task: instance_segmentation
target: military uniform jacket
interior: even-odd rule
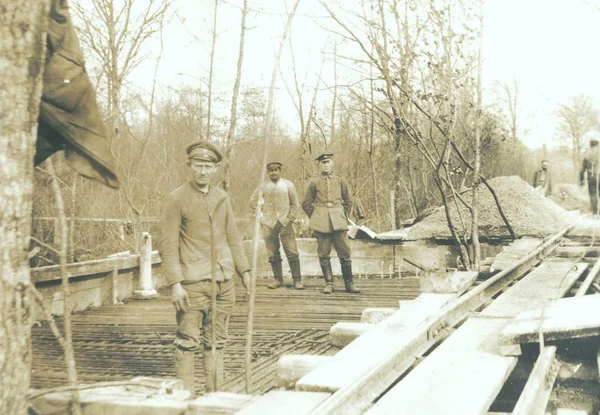
[[[585,173],[587,172],[588,179],[592,177],[597,176],[600,172],[599,165],[598,167],[599,159],[599,147],[595,146],[587,150],[584,155],[580,172],[580,182],[584,182],[585,178]]]
[[[333,174],[329,175],[322,174],[312,179],[307,187],[302,205],[304,211],[310,219],[309,226],[311,230],[324,233],[343,230],[348,230],[348,215],[352,207],[352,199],[349,187],[345,179],[338,175]]]
[[[211,186],[205,195],[194,182],[190,181],[182,185],[166,197],[163,203],[160,225],[159,248],[168,283],[172,285],[179,282],[188,283],[211,279],[211,221],[214,228],[214,244],[217,262],[216,271],[216,278],[220,281],[229,279],[236,273],[240,275],[244,272],[250,270],[232,209],[226,193],[222,190]]]
[[[261,223],[273,229],[278,221],[284,227],[295,220],[299,213],[299,205],[298,196],[295,187],[291,181],[281,178],[275,183],[270,180],[264,184],[264,202],[261,220]],[[257,188],[252,195],[249,202],[250,207],[254,212],[257,207],[259,189]]]

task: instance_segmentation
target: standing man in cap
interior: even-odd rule
[[[216,391],[222,385],[223,373],[223,348],[228,337],[228,323],[235,301],[234,275],[240,275],[247,290],[250,282],[249,266],[227,194],[209,183],[222,157],[217,148],[207,141],[197,141],[187,147],[190,180],[173,191],[164,199],[160,224],[159,248],[167,278],[172,291],[172,301],[176,309],[177,330],[175,338],[175,364],[177,377],[183,380],[185,388],[194,394],[194,370],[195,350],[203,343],[203,358],[207,392]],[[211,280],[213,273],[217,283],[216,295],[217,307],[214,311],[211,306]],[[213,355],[211,339],[214,330],[216,330],[216,351]],[[213,375],[216,371],[216,383]],[[200,332],[202,326],[202,340]]]
[[[264,184],[263,196],[264,202],[261,220],[262,232],[274,277],[274,282],[267,287],[275,290],[283,285],[282,259],[280,252],[280,240],[287,258],[294,282],[294,288],[298,290],[304,289],[301,279],[301,271],[297,246],[293,227],[293,223],[299,212],[299,205],[298,196],[294,185],[291,181],[281,178],[282,168],[282,163],[277,161],[267,163],[267,172],[271,181]],[[250,199],[249,206],[254,212],[257,208],[259,190],[257,187]]]
[[[340,261],[346,292],[355,293],[360,292],[353,283],[351,252],[348,242],[348,216],[352,207],[352,201],[350,189],[345,179],[333,173],[334,164],[332,152],[324,152],[317,159],[321,173],[309,182],[302,205],[303,209],[310,219],[310,228],[318,238],[318,254],[321,267],[326,284],[323,292],[330,295],[334,289],[334,280],[330,260],[331,246],[333,243]]]
[[[600,172],[599,163],[599,157],[600,155],[598,145],[599,141],[595,137],[589,140],[590,148],[586,151],[584,155],[580,172],[580,185],[584,187],[586,172],[587,174],[588,190],[591,204],[592,214],[594,215],[598,215],[599,182],[598,177]]]
[[[549,160],[542,160],[540,169],[535,172],[533,180],[533,186],[536,190],[539,189],[545,196],[549,196],[552,192],[552,184],[550,175],[549,170]]]

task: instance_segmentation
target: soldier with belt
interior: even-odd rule
[[[190,180],[171,192],[163,202],[160,224],[159,250],[162,258],[167,280],[172,289],[172,301],[176,309],[176,319],[178,327],[175,338],[175,365],[177,377],[183,380],[185,388],[194,394],[194,372],[195,350],[203,344],[203,359],[207,393],[215,391],[221,386],[223,375],[223,351],[228,335],[228,323],[235,301],[235,285],[233,279],[236,274],[242,276],[242,282],[248,290],[250,278],[250,270],[232,209],[226,193],[210,184],[210,180],[217,169],[217,165],[222,159],[220,152],[208,141],[196,141],[187,147]],[[216,311],[211,308],[211,280],[213,273],[216,281]],[[216,330],[216,356],[212,351],[212,330]],[[216,385],[212,375],[216,371]]]
[[[334,165],[332,152],[324,152],[316,159],[319,164],[320,174],[312,179],[308,185],[302,205],[303,209],[310,219],[310,228],[316,235],[318,242],[318,253],[320,264],[326,284],[323,292],[330,295],[334,289],[334,282],[330,260],[331,244],[334,246],[340,261],[346,292],[355,293],[360,292],[353,283],[351,252],[348,242],[348,216],[352,207],[352,199],[350,190],[346,180],[333,172]]]

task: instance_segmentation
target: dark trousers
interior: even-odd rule
[[[598,199],[599,189],[598,184],[599,186],[598,176],[595,175],[588,177],[588,190],[590,198],[592,213],[593,215],[599,214],[598,209]]]
[[[351,250],[348,241],[347,231],[335,231],[327,233],[315,232],[318,242],[317,252],[321,264],[328,264],[330,260],[331,245],[333,245],[342,266],[351,264]]]
[[[266,249],[268,254],[270,263],[282,262],[280,247],[282,244],[288,262],[293,262],[298,261],[299,256],[293,226],[291,222],[283,228],[279,222],[278,222],[274,229],[262,224],[262,231]]]

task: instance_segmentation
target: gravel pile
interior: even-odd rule
[[[533,189],[529,184],[517,176],[504,176],[489,180],[490,185],[495,191],[505,214],[518,237],[527,236],[546,236],[557,232],[565,228],[568,224],[573,222],[573,213],[569,213],[563,208]],[[498,212],[494,199],[486,187],[482,184],[479,189],[479,236],[497,237],[511,236]],[[448,228],[444,207],[438,207],[435,212],[422,221],[406,229],[406,239],[451,238],[451,234]],[[459,208],[465,223],[461,223],[457,210],[456,202],[452,201],[450,209],[454,224],[459,235],[470,234],[471,224],[471,217],[467,209],[459,202]],[[463,198],[467,203],[471,204],[471,195],[470,191],[463,194]]]
[[[590,208],[590,202],[587,187],[580,187],[575,184],[564,183],[553,185],[553,193],[548,197],[553,201],[567,210],[579,210],[586,213]]]

